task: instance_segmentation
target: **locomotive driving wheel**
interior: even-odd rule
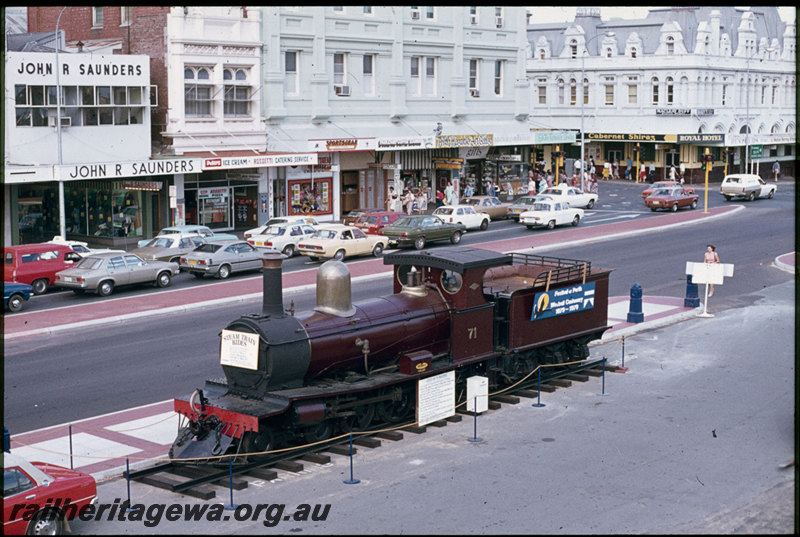
[[[258,432],[249,431],[244,434],[243,443],[243,452],[250,454],[257,453],[261,455],[248,455],[252,458],[255,457],[264,456],[261,452],[266,452],[275,449],[275,437],[271,429],[265,428]]]
[[[354,408],[354,414],[341,418],[340,428],[344,432],[360,431],[367,429],[371,424],[376,414],[376,407],[372,404],[365,404]]]
[[[393,388],[385,388],[382,395],[387,395],[391,394],[391,398],[378,403],[376,409],[378,417],[383,421],[391,423],[397,423],[406,418],[409,413],[413,410],[413,404],[412,396],[406,391],[398,387]]]
[[[333,426],[330,420],[326,420],[317,424],[305,427],[302,431],[302,435],[306,443],[314,443],[323,441],[329,439],[333,433]]]

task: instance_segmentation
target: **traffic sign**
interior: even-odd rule
[[[750,146],[750,157],[751,159],[760,158],[763,156],[763,145],[752,145],[754,146]]]

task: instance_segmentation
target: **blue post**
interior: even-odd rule
[[[70,457],[70,469],[74,469],[73,462],[73,453],[72,432],[72,427],[70,423],[69,428],[69,435]]]
[[[541,403],[540,398],[541,400],[541,366],[540,364],[538,371],[537,394],[537,403],[532,404],[533,407],[543,407],[546,405]]]
[[[352,431],[350,434],[350,442],[349,440],[350,448],[350,479],[342,481],[346,484],[356,484],[361,481],[357,479],[354,479],[353,474],[353,446]]]
[[[131,512],[130,489],[130,477],[129,460],[130,459],[126,458],[126,470],[127,492],[127,506],[125,510],[127,512]]]
[[[482,441],[482,438],[477,437],[477,397],[476,395],[474,402],[474,434],[473,438],[468,438],[468,441],[473,442],[478,442]]]
[[[235,510],[238,506],[233,503],[233,480],[232,465],[233,455],[229,459],[229,473],[230,495],[230,504],[225,506],[224,505],[224,510]]]
[[[642,286],[635,282],[630,291],[630,304],[629,311],[627,315],[627,322],[632,323],[639,323],[644,321],[644,315],[642,309]]]
[[[606,359],[607,358],[603,357],[602,362],[602,392],[597,395],[605,396],[609,394],[605,392],[605,369]]]
[[[691,274],[687,274],[686,296],[684,302],[684,307],[695,308],[700,306],[700,300],[698,288],[697,284],[693,283]]]

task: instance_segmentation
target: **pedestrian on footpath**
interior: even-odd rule
[[[712,244],[708,244],[707,249],[704,255],[704,263],[720,263],[719,257],[716,251],[716,247]],[[714,290],[714,285],[709,283],[709,297],[713,296]]]

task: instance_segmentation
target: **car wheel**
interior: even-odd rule
[[[345,258],[346,253],[344,249],[339,249],[341,250],[336,251],[333,257],[334,260],[341,261]]]
[[[19,294],[15,294],[10,297],[8,301],[8,307],[9,311],[14,312],[18,312],[22,309],[24,301],[23,297]]]
[[[691,209],[696,209],[697,205],[697,201],[695,200],[693,200],[691,204]]]
[[[576,226],[578,225],[580,221],[580,216],[576,214],[572,221],[572,226]]]
[[[64,524],[62,515],[53,509],[44,509],[35,514],[29,525],[27,533],[30,535],[62,535],[64,532]]]
[[[526,228],[529,230],[531,230],[535,227],[532,225],[526,225]]]
[[[32,284],[34,295],[41,295],[46,293],[49,287],[49,281],[46,279],[38,279],[40,280],[35,280]]]
[[[776,190],[771,190],[768,195],[767,197],[768,199],[772,199],[774,195],[775,191]]]
[[[158,287],[162,288],[167,287],[171,284],[171,276],[169,272],[165,271],[159,273],[157,277],[157,281],[156,282]]]
[[[554,229],[555,225],[555,220],[552,220],[548,222],[547,227],[550,230]]]
[[[453,244],[457,244],[461,242],[462,235],[460,231],[455,231],[451,237],[449,241]]]
[[[677,212],[678,208],[677,202],[676,204],[671,205],[671,211],[673,212]]]
[[[97,293],[99,296],[106,297],[112,294],[114,288],[114,284],[111,280],[107,280],[100,283],[97,288]]]
[[[283,249],[282,253],[289,258],[291,258],[294,254],[295,249],[294,245],[290,244]]]
[[[481,222],[480,229],[482,231],[487,229],[489,224],[488,220],[484,220]]]
[[[226,279],[230,276],[231,272],[231,267],[223,263],[218,270],[217,274],[215,275],[217,279]]]
[[[380,257],[382,255],[383,251],[384,248],[382,243],[377,243],[374,247],[372,251],[372,255],[376,257]]]
[[[748,194],[747,199],[747,201],[753,201],[755,198],[755,192],[752,192],[752,191]]]
[[[654,212],[658,211],[657,210],[655,207],[651,207],[651,211]]]
[[[595,202],[593,201],[595,200],[589,200],[588,204],[587,204],[586,208],[589,209],[593,208]]]
[[[731,201],[732,197],[728,195],[724,195],[725,200],[727,201]]]
[[[424,236],[419,236],[414,242],[414,247],[418,250],[420,250],[424,248],[426,244],[426,240]]]

